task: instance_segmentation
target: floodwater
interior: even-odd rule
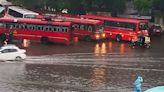
[[[133,92],[133,83],[137,76],[139,75],[143,77],[144,81],[142,85],[142,90],[147,90],[147,89],[155,86],[164,85],[164,41],[164,37],[160,38],[156,37],[152,39],[152,43],[151,48],[147,49],[148,48],[141,48],[139,47],[133,48],[129,46],[129,43],[125,42],[121,42],[121,43],[113,41],[97,42],[80,42],[73,45],[68,46],[56,44],[43,45],[38,42],[30,42],[26,40],[22,43],[17,43],[18,46],[27,50],[27,59],[21,62],[11,61],[0,62],[0,92]]]

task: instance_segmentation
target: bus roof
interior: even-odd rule
[[[70,22],[56,21],[48,21],[37,19],[31,19],[17,18],[0,18],[0,21],[15,22],[20,23],[24,23],[37,24],[48,24],[53,25],[66,26],[71,26],[72,23]]]
[[[38,15],[40,14],[26,9],[24,8],[22,8],[18,6],[9,6],[8,8],[23,14],[29,14]]]
[[[91,15],[81,15],[81,18],[87,18],[91,19],[104,20],[109,20],[113,21],[126,22],[135,23],[148,22],[147,20],[140,20],[127,18],[111,17],[107,16],[103,16]]]
[[[90,19],[83,19],[77,18],[67,17],[63,17],[59,16],[61,17],[56,17],[65,21],[70,21],[71,22],[78,23],[91,24],[103,24],[103,21]]]

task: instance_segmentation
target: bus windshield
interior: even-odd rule
[[[148,28],[148,23],[140,23],[139,25],[139,29],[140,31],[145,30],[149,29]]]
[[[103,32],[104,28],[104,26],[102,25],[97,25],[97,30],[95,31],[102,32]]]

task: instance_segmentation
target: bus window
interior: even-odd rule
[[[97,29],[96,31],[103,32],[104,30],[104,26],[102,25],[95,25],[97,26],[96,30]]]
[[[37,25],[37,30],[41,30],[41,26],[39,25]]]
[[[65,30],[62,26],[62,32],[65,32]]]
[[[82,23],[79,27],[80,30],[84,30],[85,25],[83,24]]]
[[[61,30],[62,32],[61,27],[56,27],[57,31],[57,32],[61,32]]]
[[[88,25],[87,30],[90,32],[94,31],[93,30],[93,26],[92,25]]]
[[[3,28],[4,27],[4,23],[0,22],[0,28]]]
[[[105,26],[109,26],[110,22],[109,24],[109,21],[105,20],[104,23]]]
[[[51,33],[52,31],[52,27],[50,25],[49,30]]]
[[[121,22],[120,23],[120,28],[125,29],[123,30],[128,30],[135,31],[136,28],[134,27],[136,27],[134,23]]]
[[[50,31],[49,28],[51,27],[47,26],[44,26],[44,31]]]
[[[62,27],[63,32],[69,32],[67,30],[69,29],[66,27]]]
[[[43,31],[44,29],[42,25],[40,25],[40,30]]]
[[[18,6],[9,6],[8,9],[8,15],[12,17],[23,18],[35,18],[36,15],[40,15],[38,13],[28,10],[24,8],[22,8]]]
[[[105,21],[105,25],[106,27],[115,28],[123,29],[124,30],[128,30],[135,31],[136,27],[137,26],[133,23],[124,22],[110,21]]]
[[[109,20],[105,21],[105,26],[108,27],[113,28],[117,28],[119,24],[117,21],[107,21]]]
[[[76,30],[80,29],[79,28],[79,24],[73,24],[72,27]]]
[[[24,26],[25,29],[28,29],[26,23]]]
[[[19,24],[16,24],[16,28],[19,29]]]
[[[148,28],[148,23],[140,23],[139,25],[139,29],[140,31],[143,30],[147,30]]]
[[[34,30],[35,29],[34,25],[30,25],[30,24],[27,26],[28,30]]]
[[[10,23],[6,22],[5,23],[5,28],[10,28]]]
[[[14,17],[18,17],[23,18],[23,14],[20,13],[11,9],[10,8],[8,12],[10,16],[11,15]]]
[[[56,27],[54,27],[53,30],[55,33],[57,31]]]

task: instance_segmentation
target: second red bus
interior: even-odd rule
[[[141,34],[144,35],[148,36],[148,21],[146,20],[140,20],[134,19],[122,18],[101,16],[91,15],[82,15],[81,18],[90,19],[92,19],[104,21],[104,26],[105,26],[104,30],[107,36],[107,38],[112,38],[117,40],[118,41],[124,40],[127,41],[132,41],[132,39]]]

